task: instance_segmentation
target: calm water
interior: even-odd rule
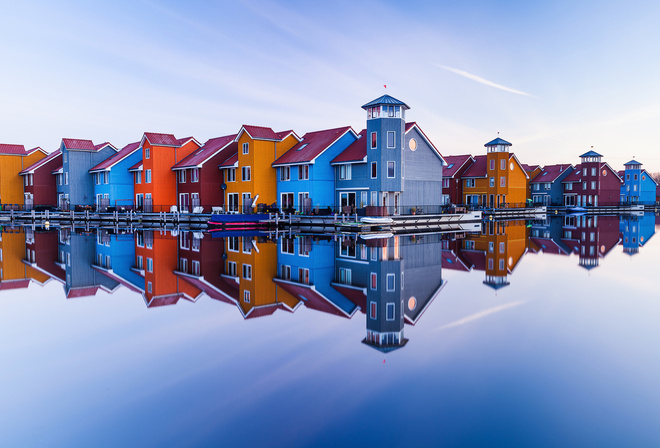
[[[482,234],[409,236],[378,240],[298,238],[269,241],[262,237],[217,238],[201,233],[140,232],[124,235],[5,228],[2,237],[0,297],[0,443],[4,446],[531,446],[660,446],[660,365],[660,241],[656,216],[639,218],[604,217],[485,224]]]

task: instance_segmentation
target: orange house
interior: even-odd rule
[[[492,208],[496,208],[508,206],[513,207],[524,207],[528,196],[529,186],[529,176],[515,155],[509,152],[510,143],[500,138],[495,139],[483,145],[487,148],[487,156],[476,156],[475,161],[465,172],[462,176],[463,182],[463,192],[466,204]]]
[[[173,135],[145,132],[139,145],[142,152],[142,161],[129,169],[134,175],[135,207],[139,210],[150,212],[170,211],[172,207],[178,204],[176,174],[171,167],[200,148],[200,144],[192,137],[177,140]]]
[[[255,205],[261,203],[270,205],[277,202],[277,188],[276,169],[271,166],[276,159],[302,140],[292,130],[276,133],[271,128],[265,127],[243,125],[237,135],[235,140],[238,144],[238,154],[231,157],[220,165],[225,185],[225,198],[226,210],[235,213],[250,213]]]
[[[11,204],[16,208],[24,205],[24,178],[18,174],[23,170],[47,156],[47,154],[42,148],[35,148],[27,152],[23,145],[5,144],[0,144],[0,204]],[[29,182],[27,176],[25,181]]]

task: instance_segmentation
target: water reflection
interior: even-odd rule
[[[66,299],[92,297],[100,290],[111,294],[123,287],[142,297],[147,308],[174,305],[183,300],[193,302],[206,297],[238,309],[243,319],[270,316],[277,312],[295,313],[299,306],[347,320],[363,314],[366,323],[365,345],[385,353],[403,347],[409,342],[404,334],[405,326],[416,324],[444,288],[443,269],[466,272],[484,271],[483,284],[497,290],[509,285],[516,269],[527,254],[546,254],[560,256],[586,270],[594,269],[619,245],[626,254],[635,255],[654,236],[657,218],[651,214],[640,216],[566,216],[535,222],[516,221],[486,222],[479,234],[431,234],[365,239],[349,235],[335,236],[280,236],[274,239],[262,234],[222,237],[197,231],[166,231],[140,230],[129,233],[110,229],[81,232],[66,228],[50,231],[27,227],[5,228],[1,234],[0,263],[0,290],[26,288],[32,282],[42,285],[49,281],[61,282]]]

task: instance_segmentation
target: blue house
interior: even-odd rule
[[[132,172],[129,172],[129,168],[140,161],[142,156],[139,142],[134,142],[127,145],[118,152],[89,170],[93,180],[95,202],[97,209],[105,211],[110,207],[114,209],[119,208],[132,208],[134,195],[134,176]]]
[[[655,204],[656,200],[656,189],[658,185],[654,179],[649,174],[646,170],[642,169],[642,163],[632,160],[624,164],[625,170],[622,174],[623,183],[621,186],[621,203],[630,204]]]
[[[92,206],[95,202],[94,185],[92,177],[88,172],[91,168],[115,154],[118,150],[109,143],[94,145],[91,140],[69,139],[64,138],[61,143],[60,148],[62,155],[62,167],[52,173],[57,175],[57,181],[58,203],[61,208],[66,210],[70,207],[81,206]]]
[[[573,165],[569,164],[560,164],[558,165],[546,165],[530,182],[532,200],[535,205],[546,205],[561,206],[564,202],[564,188],[563,183],[564,179],[572,173],[574,169]]]
[[[626,215],[620,215],[620,231],[622,239],[623,252],[631,256],[637,254],[640,247],[644,246],[655,233],[655,217],[653,213],[646,213],[642,216]]]
[[[335,199],[344,211],[346,207],[355,208],[367,207],[366,213],[372,215],[407,214],[422,211],[429,213],[439,212],[442,205],[442,167],[446,164],[440,153],[415,122],[405,123],[405,113],[410,107],[387,94],[364,105],[363,109],[367,111],[367,129],[360,133],[360,138],[332,160],[331,164],[335,167]]]
[[[350,126],[344,127],[306,133],[302,140],[276,160],[272,165],[277,171],[277,202],[278,208],[284,209],[292,207],[306,214],[317,211],[322,208],[335,208],[334,184],[335,180],[334,169],[329,162],[342,152],[359,137]]]

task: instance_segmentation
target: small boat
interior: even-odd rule
[[[369,234],[361,234],[360,237],[363,240],[384,239],[387,239],[392,237],[395,235],[392,233],[371,233]]]
[[[567,212],[571,214],[584,213],[588,210],[587,209],[583,207],[576,206],[572,206],[567,208]]]
[[[213,214],[210,221],[208,221],[208,225],[221,226],[231,226],[251,224],[254,225],[262,224],[268,222],[270,218],[269,214]]]
[[[360,220],[361,222],[369,224],[389,224],[394,222],[394,220],[390,218],[382,217],[362,217]]]

